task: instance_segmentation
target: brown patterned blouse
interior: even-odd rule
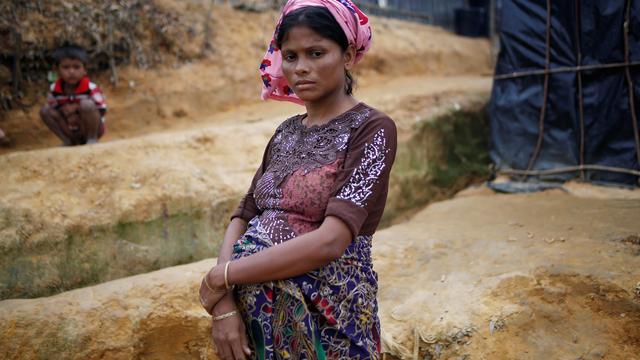
[[[297,115],[286,120],[278,127],[267,146],[262,163],[255,175],[248,191],[231,218],[239,217],[258,226],[275,245],[318,228],[326,216],[339,217],[350,229],[354,239],[359,236],[371,236],[375,231],[381,218],[386,201],[390,171],[396,155],[397,136],[395,124],[389,117],[363,103],[359,104],[323,125],[307,127],[302,123],[305,115]]]

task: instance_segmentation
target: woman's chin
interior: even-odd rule
[[[332,92],[321,92],[315,91],[308,90],[304,91],[300,91],[296,92],[296,94],[302,101],[307,102],[314,102],[322,100],[332,96]]]
[[[320,97],[316,95],[308,93],[309,92],[301,92],[295,94],[304,102],[313,102],[319,99]]]

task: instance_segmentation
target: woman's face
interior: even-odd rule
[[[353,64],[355,51],[350,47],[345,51],[335,42],[322,36],[305,26],[298,26],[290,29],[286,35],[281,47],[282,63],[283,72],[291,88],[300,99],[306,102],[314,102],[337,94],[344,93],[345,81],[345,69],[349,69]]]

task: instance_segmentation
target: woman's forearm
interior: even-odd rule
[[[328,217],[318,229],[252,255],[233,261],[229,268],[228,279],[231,284],[251,284],[284,279],[303,274],[327,264],[341,256],[349,245],[352,237],[350,230],[339,218]],[[224,275],[220,273],[220,265],[213,277],[219,282],[221,278],[224,285]]]
[[[230,260],[232,254],[233,248],[233,244],[243,235],[247,228],[247,221],[237,217],[232,219],[226,230],[224,237],[223,242],[220,247],[218,255],[218,263],[220,264]]]
[[[244,233],[247,227],[247,223],[245,220],[236,217],[231,221],[226,230],[223,241],[220,247],[217,262],[219,264],[223,264],[231,259],[233,249],[233,245]],[[215,315],[218,315],[226,313],[235,309],[236,307],[232,292],[228,292],[220,302],[216,306],[213,310]]]

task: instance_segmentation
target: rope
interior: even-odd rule
[[[551,69],[546,69],[526,71],[515,72],[504,74],[495,75],[493,80],[504,80],[528,76],[541,75],[554,74],[568,72],[579,72],[593,70],[609,69],[640,66],[640,61],[635,61],[633,62],[627,62],[603,64],[585,65],[569,67],[559,67]]]
[[[507,169],[499,170],[498,174],[527,176],[542,176],[563,173],[581,171],[602,171],[619,173],[628,174],[636,176],[640,176],[640,171],[623,168],[614,167],[599,165],[583,165],[579,166],[566,167],[544,170],[527,170]]]

